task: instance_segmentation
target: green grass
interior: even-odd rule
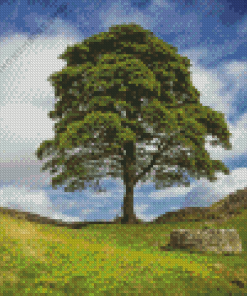
[[[57,296],[70,295],[180,295],[247,295],[247,243],[247,210],[243,210],[242,214],[218,226],[214,223],[215,228],[236,228],[242,241],[243,253],[236,255],[227,256],[216,254],[207,254],[185,250],[171,250],[163,251],[158,247],[168,245],[172,229],[187,228],[203,228],[205,222],[172,222],[168,224],[132,225],[90,225],[79,230],[38,224],[16,219],[0,214],[0,295],[52,295]]]

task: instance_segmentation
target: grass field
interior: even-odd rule
[[[133,225],[90,225],[81,229],[70,229],[48,225],[44,225],[12,218],[7,215],[0,214],[0,295],[57,295],[160,295],[247,295],[247,210],[243,210],[241,214],[219,226],[215,224],[215,228],[236,228],[242,241],[243,252],[238,255],[225,256],[221,255],[204,254],[187,250],[171,250],[163,251],[159,247],[169,244],[171,230],[181,228],[201,228],[206,224],[202,222],[171,222],[167,224]]]

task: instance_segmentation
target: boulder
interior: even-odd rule
[[[173,230],[170,234],[170,246],[173,248],[185,249],[189,249],[197,251],[207,252],[211,252],[219,254],[224,253],[230,253],[237,254],[242,252],[242,244],[236,229],[180,229],[178,230]]]

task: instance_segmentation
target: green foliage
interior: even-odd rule
[[[72,180],[68,188],[84,188],[84,182],[103,177],[107,174],[99,172],[101,167],[111,176],[123,178],[126,186],[134,186],[139,180],[143,182],[151,178],[151,170],[155,171],[153,178],[157,188],[172,186],[175,182],[190,185],[184,174],[186,170],[193,178],[207,177],[210,181],[216,181],[215,172],[220,171],[229,174],[228,168],[220,161],[211,159],[205,148],[205,139],[208,134],[213,136],[212,145],[221,145],[226,149],[232,149],[229,140],[230,135],[223,115],[200,103],[200,93],[192,84],[189,71],[190,63],[189,59],[178,54],[177,49],[156,37],[149,31],[137,24],[112,26],[108,32],[104,32],[86,39],[81,43],[69,47],[59,58],[67,60],[67,66],[60,71],[53,74],[48,79],[55,88],[55,93],[58,99],[55,105],[55,110],[49,113],[50,118],[58,121],[55,125],[55,139],[42,143],[37,151],[37,158],[42,159],[53,152],[54,159],[46,164],[45,169],[52,168],[52,172],[56,172],[60,165],[64,171],[52,179],[53,186]],[[158,139],[157,150],[152,151],[140,148],[139,144],[149,144],[154,138]],[[170,171],[166,168],[176,166],[177,171]],[[75,147],[82,150],[78,153],[73,155]]]

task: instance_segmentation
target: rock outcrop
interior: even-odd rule
[[[173,230],[170,234],[170,242],[169,246],[175,249],[189,249],[194,251],[211,252],[219,254],[225,253],[230,254],[238,254],[242,252],[242,244],[236,229],[181,229],[177,230]]]

